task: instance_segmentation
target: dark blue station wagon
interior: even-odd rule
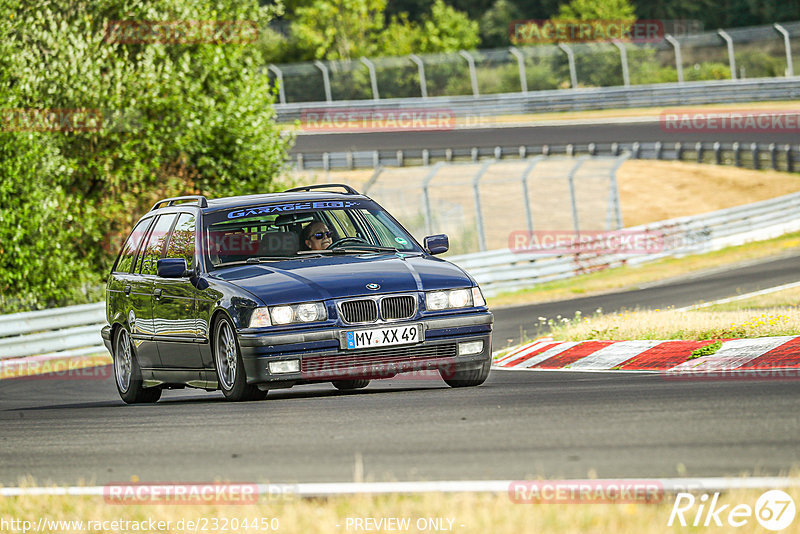
[[[106,346],[112,355],[117,389],[125,403],[157,402],[163,390],[190,387],[221,391],[229,401],[264,399],[268,390],[328,381],[341,390],[365,388],[369,381],[411,371],[437,370],[449,386],[480,386],[490,374],[492,316],[474,279],[454,264],[433,256],[449,250],[447,235],[426,236],[422,247],[398,222],[374,201],[343,184],[330,184],[295,188],[282,193],[213,199],[197,196],[162,199],[135,225],[116,260],[106,283],[107,325],[101,330]]]

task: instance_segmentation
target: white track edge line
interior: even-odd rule
[[[304,497],[364,494],[463,493],[507,493],[514,480],[473,480],[467,481],[390,482],[342,483],[256,484],[259,495],[290,495]],[[714,490],[723,491],[745,489],[768,489],[800,487],[800,478],[774,477],[731,478],[726,477],[686,478],[658,478],[648,479],[643,477],[635,479],[580,479],[558,480],[536,480],[540,483],[555,482],[562,484],[576,484],[580,483],[599,484],[615,483],[620,484],[640,483],[644,481],[659,483],[666,492]],[[39,496],[103,496],[108,486],[73,486],[69,487],[0,487],[0,497]],[[156,486],[166,486],[175,484],[152,484]]]

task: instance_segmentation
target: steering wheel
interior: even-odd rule
[[[364,244],[371,245],[368,241],[362,238],[358,237],[344,237],[332,243],[326,249],[333,249],[343,245],[350,244]]]

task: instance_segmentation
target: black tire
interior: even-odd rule
[[[491,360],[485,362],[482,366],[476,369],[461,371],[457,371],[451,374],[446,375],[441,369],[440,374],[445,382],[452,387],[472,387],[480,385],[486,380],[489,374],[491,366]]]
[[[357,380],[341,380],[333,381],[332,383],[335,388],[342,391],[346,391],[366,388],[369,385],[370,381],[369,379],[359,379]]]
[[[227,400],[236,402],[241,401],[262,400],[266,398],[268,391],[260,391],[257,386],[247,384],[247,379],[235,330],[227,317],[223,316],[215,323],[212,341],[212,349],[214,357],[214,362],[219,388]]]
[[[162,391],[159,387],[149,388],[144,388],[141,373],[127,329],[121,327],[116,331],[113,356],[115,381],[120,397],[126,404],[153,403],[157,402],[160,398]]]

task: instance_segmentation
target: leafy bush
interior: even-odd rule
[[[165,0],[142,6],[119,0],[82,4],[64,0],[44,0],[34,5],[18,0],[0,6],[0,94],[7,107],[34,109],[88,109],[103,117],[99,124],[84,131],[18,132],[3,137],[4,169],[2,248],[11,246],[26,270],[9,273],[15,265],[5,255],[2,311],[67,303],[80,299],[76,287],[102,279],[131,224],[159,197],[198,192],[215,196],[271,191],[283,167],[292,138],[282,137],[274,120],[274,89],[260,70],[265,61],[260,47],[243,44],[120,44],[106,41],[105,32],[109,21],[175,20],[188,21],[231,20],[252,21],[263,28],[272,14],[255,0],[214,2]],[[42,253],[47,247],[65,249],[54,256]]]

